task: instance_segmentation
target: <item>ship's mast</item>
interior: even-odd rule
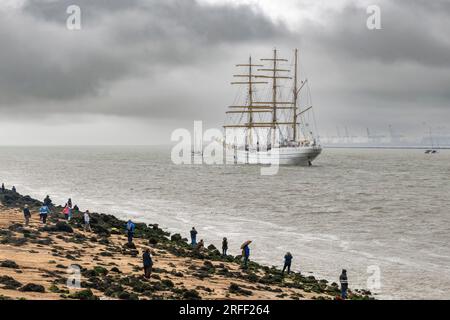
[[[272,85],[272,125],[271,130],[272,142],[272,146],[275,146],[276,131],[277,117],[277,51],[275,48],[273,52],[274,53],[273,58],[273,67],[272,72],[273,70],[272,80],[273,78]]]
[[[277,115],[277,106],[276,102],[277,98],[277,81],[276,77],[277,59],[277,51],[278,50],[274,49],[273,68],[273,84],[272,93],[273,111],[273,115],[272,120],[273,124],[272,131],[272,145],[275,146],[276,129]]]
[[[252,59],[250,55],[249,60],[249,84],[248,88],[249,106],[253,106],[253,97],[252,70]],[[249,145],[252,145],[253,141],[252,136],[253,116],[253,109],[249,109],[248,117],[248,121],[247,140]]]
[[[243,128],[247,128],[245,146],[252,145],[253,141],[252,136],[252,130],[254,127],[254,121],[253,117],[254,113],[263,112],[267,112],[267,110],[258,106],[254,106],[253,89],[253,85],[262,84],[267,84],[267,82],[261,81],[255,81],[252,79],[258,77],[253,74],[253,67],[263,67],[263,65],[257,64],[252,64],[252,58],[250,55],[248,64],[237,64],[236,67],[248,67],[248,74],[236,74],[232,76],[237,77],[242,77],[247,79],[247,81],[243,81],[233,82],[230,84],[236,85],[236,84],[240,85],[245,84],[248,86],[248,104],[246,105],[230,106],[230,108],[241,108],[244,110],[236,111],[226,111],[227,114],[233,113],[242,114],[247,113],[247,123],[242,126],[224,126],[225,128],[230,127],[241,127]]]
[[[279,68],[279,62],[286,62],[289,60],[279,58],[276,49],[273,50],[273,58],[261,59],[261,61],[269,61],[273,67],[257,69],[257,71],[270,72],[270,75],[256,75],[253,68],[254,66],[263,67],[265,66],[253,64],[251,57],[248,64],[238,64],[237,67],[249,67],[249,74],[234,75],[234,77],[243,77],[248,79],[248,81],[231,82],[234,84],[244,84],[248,85],[248,90],[249,100],[247,105],[240,105],[228,106],[234,110],[225,112],[228,114],[241,114],[248,113],[247,123],[226,125],[224,127],[225,129],[230,128],[246,128],[249,132],[256,128],[268,128],[272,137],[272,145],[275,146],[276,132],[277,126],[282,125],[292,126],[294,122],[290,121],[279,122],[277,110],[293,110],[293,101],[278,101],[277,97],[278,93],[278,79],[293,79],[288,76],[280,76],[278,72],[290,72],[291,70]],[[255,81],[252,78],[264,78],[272,80],[272,101],[255,101],[253,94],[253,85],[260,84],[266,84],[269,82]],[[255,122],[254,115],[256,113],[269,113],[272,115],[271,120],[264,122]]]
[[[260,59],[263,61],[273,61],[273,69],[259,69],[259,71],[272,71],[272,76],[262,76],[260,77],[271,78],[272,80],[272,102],[270,103],[272,108],[272,124],[270,128],[272,137],[272,146],[275,146],[276,128],[278,124],[277,113],[277,105],[279,104],[277,100],[277,79],[290,79],[290,77],[278,76],[277,73],[279,71],[284,71],[288,72],[291,70],[279,69],[277,67],[277,62],[282,61],[286,62],[289,61],[285,59],[281,59],[277,57],[277,51],[278,50],[274,49],[273,54],[273,59]]]
[[[298,86],[297,82],[298,70],[298,49],[295,49],[294,68],[294,78],[293,99],[293,135],[292,139],[293,141],[297,141],[297,107],[298,91],[297,86]]]

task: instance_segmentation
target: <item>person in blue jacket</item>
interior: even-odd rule
[[[134,232],[135,228],[135,224],[130,220],[129,219],[126,225],[128,240],[128,244],[132,244],[133,240]]]
[[[195,228],[196,227],[192,227],[191,232],[190,230],[191,241],[191,245],[194,246],[197,244],[196,240],[197,232]]]
[[[290,252],[287,252],[284,257],[284,266],[282,272],[283,275],[287,267],[287,274],[291,274],[290,273],[291,264],[293,257]]]
[[[348,282],[347,271],[344,269],[343,269],[339,279],[341,284],[341,298],[345,300],[346,298],[347,300]]]
[[[50,212],[50,210],[48,206],[47,205],[43,205],[39,210],[40,215],[40,219],[44,225],[46,222],[48,215]]]
[[[145,278],[149,279],[151,275],[153,262],[152,259],[149,249],[146,249],[143,255],[143,259],[144,273]]]
[[[243,263],[244,265],[242,266],[246,269],[248,266],[248,262],[250,254],[250,250],[249,245],[251,242],[252,241],[248,241],[243,244],[242,249]]]

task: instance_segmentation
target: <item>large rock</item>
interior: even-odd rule
[[[14,290],[22,286],[22,284],[13,278],[5,275],[6,276],[0,276],[0,284],[2,284],[5,286],[2,288],[6,289],[9,289]]]
[[[45,292],[45,288],[41,285],[30,283],[28,283],[19,289],[20,291],[27,292],[38,292],[43,293]]]
[[[73,233],[73,228],[64,221],[58,221],[55,225],[51,226],[44,226],[42,229],[42,231],[51,232],[62,232]]]
[[[15,261],[9,260],[5,260],[0,263],[0,267],[16,269],[19,269],[19,267]]]

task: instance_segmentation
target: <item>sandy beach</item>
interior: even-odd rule
[[[305,277],[298,273],[282,276],[280,270],[250,262],[248,270],[241,269],[240,257],[222,257],[214,246],[206,246],[204,250],[196,251],[178,234],[169,234],[155,225],[136,223],[136,235],[132,246],[127,245],[127,239],[124,231],[126,222],[105,214],[91,213],[92,232],[84,232],[82,222],[82,213],[76,212],[68,224],[59,205],[54,207],[45,227],[39,220],[40,201],[8,190],[0,194],[0,299],[34,299],[43,300],[72,299],[233,299],[335,299],[339,294],[338,284],[316,279],[312,276]],[[142,253],[148,247],[151,251],[154,263],[151,279],[144,279],[142,265]],[[80,288],[67,285],[67,278],[74,275],[75,269],[80,271]],[[30,207],[32,214],[29,226],[24,226],[22,208],[26,204]],[[370,299],[370,292],[355,291],[350,293],[350,299]]]

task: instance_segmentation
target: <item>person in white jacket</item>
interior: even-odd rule
[[[91,233],[92,231],[90,224],[90,217],[88,209],[84,214],[84,229],[85,231],[89,230]]]

